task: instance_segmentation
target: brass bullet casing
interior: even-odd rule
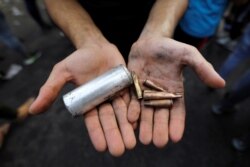
[[[142,99],[142,91],[140,85],[139,80],[137,76],[133,70],[131,73],[133,80],[136,93],[137,99]]]
[[[176,92],[173,94],[177,95],[181,95],[181,97],[183,93],[179,92]]]
[[[143,83],[144,85],[145,86],[146,86],[153,89],[160,91],[165,91],[163,88],[157,85],[153,82],[147,79],[145,79]]]
[[[155,107],[167,107],[168,108],[172,106],[173,105],[173,101],[170,99],[166,99],[162,100],[150,100],[144,101],[144,105],[146,106]]]
[[[158,91],[153,90],[149,89],[145,89],[144,88],[143,93],[145,93],[158,92]]]
[[[144,100],[153,100],[168,99],[172,99],[181,98],[182,96],[183,95],[178,95],[180,94],[176,95],[171,93],[165,92],[148,91],[145,91],[144,90],[143,95]]]

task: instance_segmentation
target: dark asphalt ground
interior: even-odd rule
[[[240,153],[233,150],[230,144],[231,137],[240,135],[249,126],[250,112],[249,110],[250,104],[248,100],[237,106],[239,112],[220,117],[214,116],[211,112],[211,105],[216,102],[225,90],[210,92],[190,69],[186,69],[184,74],[185,78],[185,94],[187,114],[186,127],[185,133],[182,141],[176,144],[170,143],[163,149],[157,149],[153,145],[145,146],[139,143],[134,150],[128,151],[122,156],[118,158],[112,157],[108,152],[100,153],[96,152],[90,141],[82,118],[72,118],[64,106],[60,97],[46,113],[37,116],[31,117],[24,121],[14,123],[3,147],[0,151],[0,167],[31,167],[58,166],[65,167],[80,166],[113,167],[117,166],[122,167],[128,166],[145,167],[159,167],[163,166],[172,167],[250,167],[250,152]],[[55,29],[45,33],[42,33],[38,26],[31,20],[27,14],[19,16],[12,16],[7,4],[5,7],[4,1],[0,1],[15,34],[22,40],[29,51],[39,50],[43,52],[42,57],[32,65],[24,67],[20,74],[10,81],[0,83],[0,102],[16,108],[29,97],[37,95],[40,87],[44,83],[55,63],[61,60],[75,49],[66,38],[59,35],[59,31]],[[212,63],[217,70],[228,54],[228,51],[219,46],[213,41],[203,52],[204,57]],[[0,55],[5,57],[4,61],[0,61],[0,69],[5,71],[11,63],[19,63],[23,60],[19,55],[3,47],[0,47]],[[248,61],[239,68],[229,80],[228,87],[232,84],[235,79],[240,75],[249,64]],[[23,6],[19,0],[8,2],[13,3],[22,10]],[[69,85],[64,88],[62,94],[72,89],[72,85]],[[21,25],[16,25],[18,20]]]

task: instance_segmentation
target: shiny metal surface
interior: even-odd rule
[[[75,89],[68,93],[63,96],[63,100],[65,105],[71,114],[74,116],[83,114],[92,109],[103,102],[109,99],[118,92],[127,87],[131,85],[133,82],[132,78],[130,73],[125,66],[121,65],[118,66],[110,70],[98,77]]]

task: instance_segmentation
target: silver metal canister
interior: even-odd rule
[[[130,73],[126,67],[122,65],[120,65],[106,72],[100,76],[75,89],[68,93],[63,96],[63,100],[65,105],[69,111],[73,116],[80,115],[81,115],[92,109],[103,102],[109,99],[116,94],[116,93],[129,86],[133,83],[133,80]]]

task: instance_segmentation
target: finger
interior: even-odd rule
[[[151,143],[152,139],[153,122],[153,108],[149,107],[147,107],[142,104],[141,108],[142,110],[141,109],[141,114],[140,127],[139,138],[142,143],[146,145]]]
[[[123,99],[127,107],[128,105],[129,107],[130,97],[130,96],[128,92],[126,91],[122,96]]]
[[[139,119],[140,111],[140,102],[132,91],[131,92],[131,98],[128,109],[128,119],[130,123],[134,123],[135,122]]]
[[[48,79],[44,85],[40,89],[38,97],[36,99],[30,107],[29,112],[32,114],[36,114],[41,112],[47,109],[54,101],[58,95],[60,91],[66,82],[69,81],[69,74],[64,68],[62,65],[63,64],[59,64],[55,65]]]
[[[88,133],[92,142],[92,143],[97,151],[105,151],[107,146],[106,143],[105,136],[104,138],[104,133],[101,126],[99,119],[97,110],[95,109],[91,110],[93,111],[87,112],[84,116],[85,123],[88,131]]]
[[[112,155],[117,156],[119,156],[123,154],[124,150],[125,150],[124,145],[122,138],[122,137],[118,128],[115,116],[113,109],[111,105],[106,103],[106,104],[101,105],[99,109],[99,116],[101,124],[103,128],[104,133],[109,151]]]
[[[199,77],[203,82],[209,86],[217,88],[222,88],[225,86],[225,82],[214,69],[212,65],[204,59],[204,58],[199,52],[197,49],[193,48],[191,51],[191,56],[188,56],[187,60],[186,60],[188,64],[189,65],[193,68]]]
[[[131,124],[133,125],[132,126],[134,130],[136,130],[138,123],[139,122],[135,122]]]
[[[125,146],[127,149],[131,149],[135,147],[136,143],[135,135],[133,129],[132,125],[128,122],[127,117],[127,107],[125,103],[121,97],[117,97],[119,98],[114,99],[112,104],[115,112],[116,117],[118,121],[119,126],[122,136]]]
[[[167,143],[168,141],[168,137],[169,133],[168,133],[169,115],[169,109],[165,108],[158,108],[160,109],[155,109],[154,116],[153,136],[153,141],[154,145],[160,148],[164,147]]]
[[[177,142],[182,138],[184,130],[185,124],[185,115],[186,115],[184,102],[184,98],[180,98],[175,100],[172,107],[170,111],[170,118],[169,129],[169,133],[170,137],[173,142]]]

